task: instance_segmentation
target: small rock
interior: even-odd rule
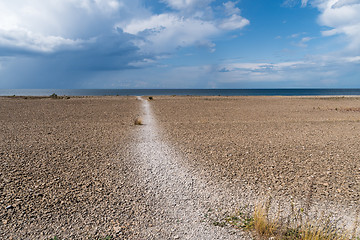
[[[122,232],[121,231],[121,227],[115,226],[113,228],[116,233]]]
[[[13,207],[15,206],[10,205],[6,207],[6,210],[11,209],[15,208]]]
[[[180,239],[180,238],[177,234],[176,236],[175,234],[174,239]]]

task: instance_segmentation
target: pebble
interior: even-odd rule
[[[113,226],[113,230],[117,233],[120,233],[121,231],[121,227],[116,226],[114,228]]]

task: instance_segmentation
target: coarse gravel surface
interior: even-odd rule
[[[152,111],[149,102],[131,97],[75,97],[56,99],[37,97],[0,97],[0,159],[0,239],[50,239],[56,237],[60,239],[104,239],[110,236],[114,239],[249,239],[249,234],[227,227],[213,226],[214,222],[236,209],[238,205],[230,200],[236,198],[227,192],[224,187],[213,183],[209,184],[196,175],[196,171],[188,166],[181,153],[168,142]],[[137,115],[143,115],[144,126],[134,126],[134,120]],[[240,191],[236,196],[239,200],[245,197]]]
[[[209,183],[216,181],[218,185],[224,185],[231,194],[240,191],[249,192],[251,189],[253,195],[257,196],[254,204],[266,201],[271,195],[275,212],[279,203],[285,214],[289,214],[290,203],[295,202],[299,208],[306,209],[315,215],[325,213],[342,218],[343,223],[351,228],[360,206],[360,98],[355,97],[236,97],[216,96],[212,97],[182,96],[157,96],[152,102],[154,113],[172,145],[181,151],[189,166],[197,170],[199,175]]]
[[[138,113],[140,106],[134,97],[72,97],[68,99],[28,98],[12,98],[0,97],[0,239],[49,239],[56,236],[60,239],[97,239],[112,236],[116,239],[127,239],[137,235],[136,229],[143,226],[143,222],[151,222],[149,210],[145,203],[143,189],[138,186],[138,176],[134,174],[134,166],[129,156],[134,132],[133,119]]]
[[[331,213],[336,217],[341,217],[345,224],[351,224],[359,211],[360,189],[360,98],[354,97],[236,97],[156,96],[149,102],[146,97],[113,96],[109,97],[74,97],[58,99],[31,97],[0,97],[0,239],[49,239],[56,236],[60,239],[97,239],[111,236],[115,239],[251,239],[250,233],[215,224],[240,209],[251,211],[258,202],[263,202],[272,197],[273,212],[280,204],[283,215],[289,214],[290,202],[316,216],[319,212]],[[139,126],[134,124],[135,116],[140,116],[144,124]]]

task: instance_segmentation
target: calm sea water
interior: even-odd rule
[[[336,95],[360,95],[360,89],[0,89],[0,96],[48,96],[54,93],[58,95],[77,96],[90,96],[123,95],[141,96],[142,95],[185,95],[208,96],[215,96],[219,95],[224,96],[313,96]]]

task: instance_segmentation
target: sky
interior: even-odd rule
[[[78,89],[185,88],[360,88],[360,0],[147,0],[0,0],[0,89],[38,89],[43,88]]]

